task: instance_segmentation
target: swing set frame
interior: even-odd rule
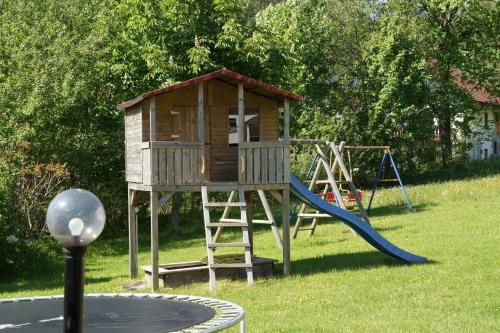
[[[413,212],[414,211],[408,194],[402,180],[395,162],[392,154],[390,146],[345,146],[344,149],[348,152],[349,156],[349,163],[351,163],[350,152],[352,150],[378,151],[382,149],[383,153],[372,189],[369,201],[367,208],[367,213],[369,214],[373,201],[375,193],[377,189],[379,184],[384,181],[397,181],[404,195],[409,212]],[[388,156],[390,163],[396,177],[395,179],[380,179],[384,172],[385,163]],[[350,170],[352,170],[351,165],[350,166]]]

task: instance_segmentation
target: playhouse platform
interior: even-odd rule
[[[208,263],[201,261],[192,261],[179,263],[163,264],[159,264],[159,287],[174,287],[195,282],[209,282]],[[258,257],[252,257],[253,273],[255,277],[262,277],[274,275],[275,271],[274,265],[276,260],[268,258]],[[217,269],[217,277],[233,279],[233,278],[246,277],[246,272],[245,268],[239,268],[232,267],[228,268],[221,268]],[[151,266],[143,266],[147,286],[152,284],[151,271]]]

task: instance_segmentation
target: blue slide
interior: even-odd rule
[[[399,248],[380,235],[372,226],[353,214],[348,212],[325,201],[318,197],[307,188],[295,175],[291,174],[291,191],[302,201],[308,205],[324,213],[341,219],[346,224],[354,230],[370,244],[380,251],[390,256],[409,263],[423,263],[428,260],[424,257],[418,256],[405,251]]]

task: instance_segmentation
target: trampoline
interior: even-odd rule
[[[154,294],[86,294],[84,300],[84,329],[86,333],[117,332],[124,333],[141,332],[145,333],[182,332],[218,332],[240,323],[241,332],[245,332],[244,312],[242,308],[235,304],[215,299],[191,296]],[[31,297],[11,299],[0,299],[0,331],[18,333],[45,333],[62,331],[63,321],[63,295],[58,296]]]

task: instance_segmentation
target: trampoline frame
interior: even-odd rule
[[[246,333],[245,314],[243,308],[236,304],[212,298],[184,295],[156,294],[130,293],[92,293],[84,295],[86,298],[95,297],[93,298],[105,297],[155,299],[160,299],[183,302],[188,302],[208,307],[214,311],[214,316],[208,321],[180,330],[171,333],[205,333],[218,332],[234,326],[239,323],[241,333]],[[40,296],[5,299],[0,299],[0,304],[6,303],[34,301],[38,300],[63,299],[64,295],[57,295],[53,296]]]

